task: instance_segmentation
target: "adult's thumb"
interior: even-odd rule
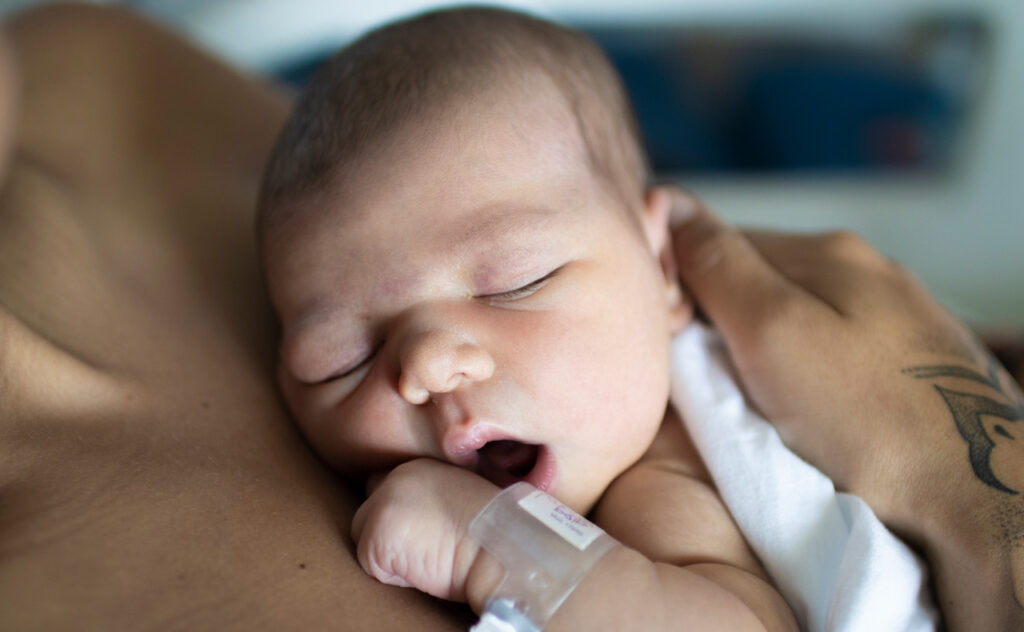
[[[673,247],[680,279],[695,301],[729,341],[736,341],[755,330],[765,315],[777,312],[778,304],[801,292],[766,260],[742,233],[718,217],[697,198],[677,188],[669,187],[664,190],[672,199]]]

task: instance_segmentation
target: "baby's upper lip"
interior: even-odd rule
[[[556,461],[552,452],[546,445],[523,440],[485,421],[451,428],[444,436],[443,447],[445,458],[454,465],[469,469],[501,486],[511,485],[516,480],[526,480],[542,491],[551,491],[557,475]],[[499,452],[483,455],[482,450],[487,444],[499,441],[509,441],[518,443],[524,446],[496,446]],[[515,472],[527,463],[520,462],[521,458],[530,458],[529,472]],[[530,445],[527,457],[519,449]],[[512,453],[506,452],[511,447]]]
[[[495,426],[485,422],[465,424],[459,427],[450,429],[443,437],[442,448],[445,458],[454,465],[470,468],[475,467],[477,463],[477,451],[491,441],[506,440],[522,441],[517,438]]]

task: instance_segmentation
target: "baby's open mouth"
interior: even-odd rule
[[[488,442],[477,451],[477,471],[480,475],[503,488],[526,478],[534,469],[537,464],[540,446],[507,439]]]

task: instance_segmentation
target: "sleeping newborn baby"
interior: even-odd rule
[[[495,9],[463,9],[432,13],[384,27],[361,38],[325,64],[302,97],[273,152],[261,190],[257,231],[267,286],[282,327],[279,370],[281,390],[301,430],[326,462],[348,476],[371,479],[370,494],[352,524],[361,565],[378,579],[469,603],[479,612],[500,570],[467,534],[467,523],[502,488],[523,480],[594,520],[621,543],[605,556],[551,620],[551,628],[795,630],[795,620],[723,506],[683,427],[668,404],[670,339],[688,324],[692,312],[675,279],[668,226],[669,197],[650,185],[647,165],[622,83],[596,46],[578,33],[526,16]]]

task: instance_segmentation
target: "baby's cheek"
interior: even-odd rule
[[[307,392],[308,388],[291,376],[284,368],[279,365],[277,373],[278,385],[289,413],[291,417],[304,433],[307,422],[310,418],[311,406]]]
[[[282,370],[279,381],[288,409],[299,430],[318,454],[335,468],[345,470],[361,467],[364,460],[371,454],[380,452],[383,428],[378,428],[368,421],[384,415],[372,398],[362,397],[348,385],[343,384],[339,381],[316,385],[303,384]]]
[[[373,376],[369,376],[359,389],[349,394],[339,402],[325,408],[321,413],[324,424],[331,427],[331,434],[327,439],[332,442],[333,452],[348,465],[360,467],[375,466],[388,455],[417,455],[402,413],[402,407],[398,397],[373,381]]]
[[[607,414],[605,398],[612,394],[608,390],[615,385],[609,380],[608,364],[599,352],[601,342],[570,328],[557,330],[548,342],[535,350],[535,369],[530,373],[537,387],[532,391],[545,393],[548,404],[562,416],[560,423],[573,430],[582,430],[595,421],[594,416],[603,411]]]

